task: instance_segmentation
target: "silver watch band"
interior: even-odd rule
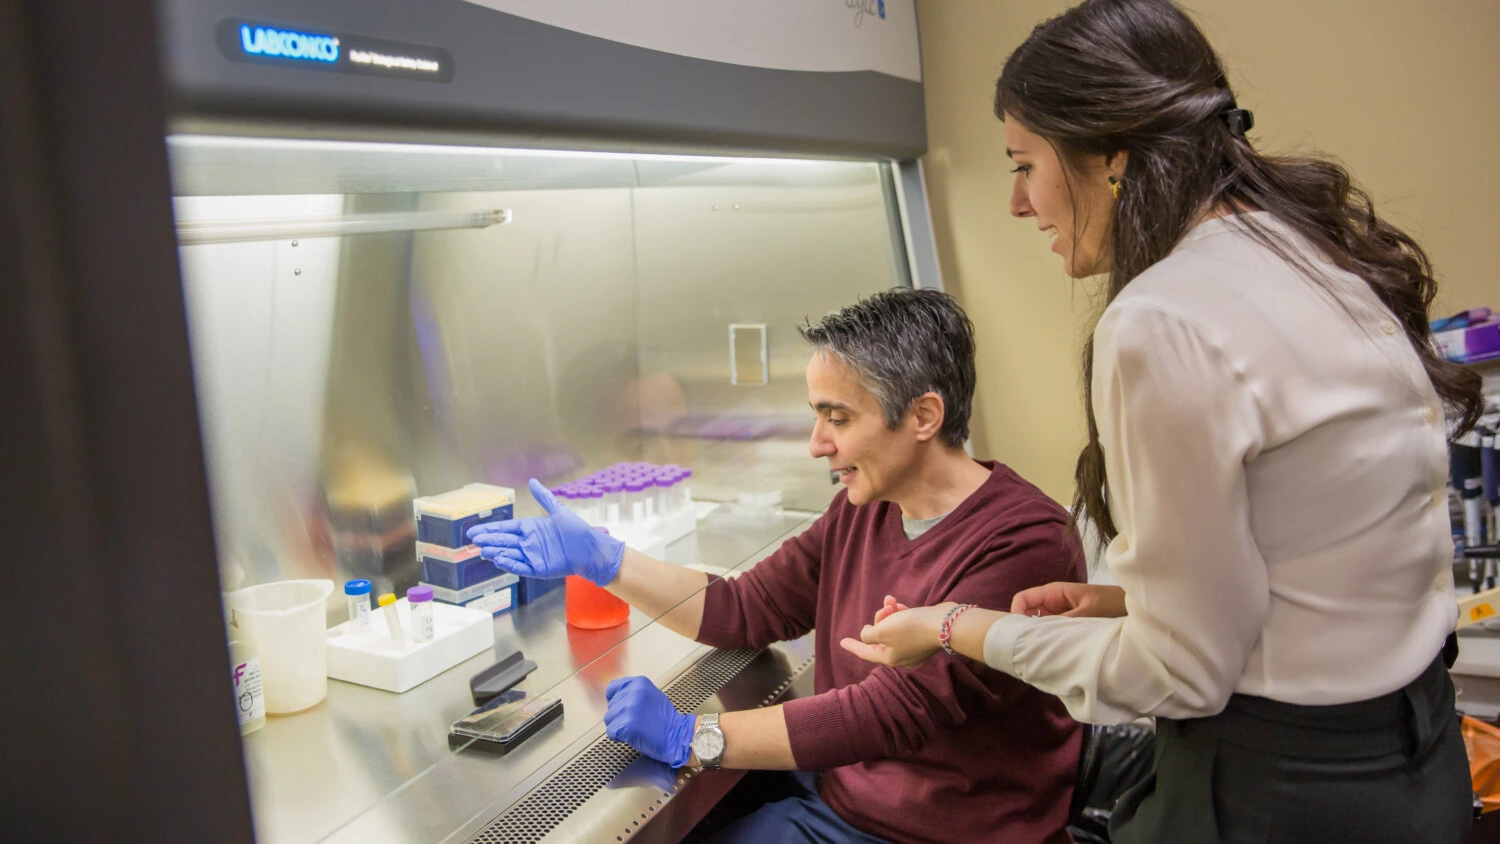
[[[724,755],[724,738],[718,714],[707,714],[702,717],[694,736],[693,744],[699,767],[706,769],[716,769],[720,768]],[[697,737],[705,733],[717,733],[719,740],[719,752],[710,758],[697,755],[698,742]]]

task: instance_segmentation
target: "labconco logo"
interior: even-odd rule
[[[239,29],[241,45],[245,53],[250,55],[334,63],[338,61],[340,49],[339,38],[259,26],[241,25]]]

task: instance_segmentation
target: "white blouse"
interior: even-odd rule
[[[1446,489],[1447,456],[1443,407],[1400,325],[1361,280],[1324,261],[1305,240],[1264,212],[1252,215],[1314,264],[1321,285],[1248,236],[1237,217],[1216,218],[1192,229],[1171,255],[1133,280],[1104,313],[1095,331],[1093,401],[1109,478],[1110,508],[1118,531],[1103,560],[1126,593],[1127,616],[1115,619],[1007,616],[992,626],[985,641],[986,662],[1062,699],[1076,719],[1113,724],[1146,715],[1185,718],[1216,714],[1234,692],[1312,706],[1365,700],[1401,688],[1431,663],[1457,619]]]

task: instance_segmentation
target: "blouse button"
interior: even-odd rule
[[[1388,320],[1380,322],[1380,328],[1386,335],[1394,335],[1397,330],[1397,326],[1392,322]]]
[[[1442,507],[1446,507],[1448,502],[1447,497],[1446,490],[1435,490],[1432,494],[1432,501],[1434,506]]]
[[[1440,417],[1436,408],[1429,406],[1424,409],[1423,413],[1424,417],[1429,424],[1435,424]]]

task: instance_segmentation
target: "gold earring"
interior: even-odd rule
[[[1113,197],[1116,201],[1120,198],[1123,185],[1114,177],[1110,176],[1108,180]]]

